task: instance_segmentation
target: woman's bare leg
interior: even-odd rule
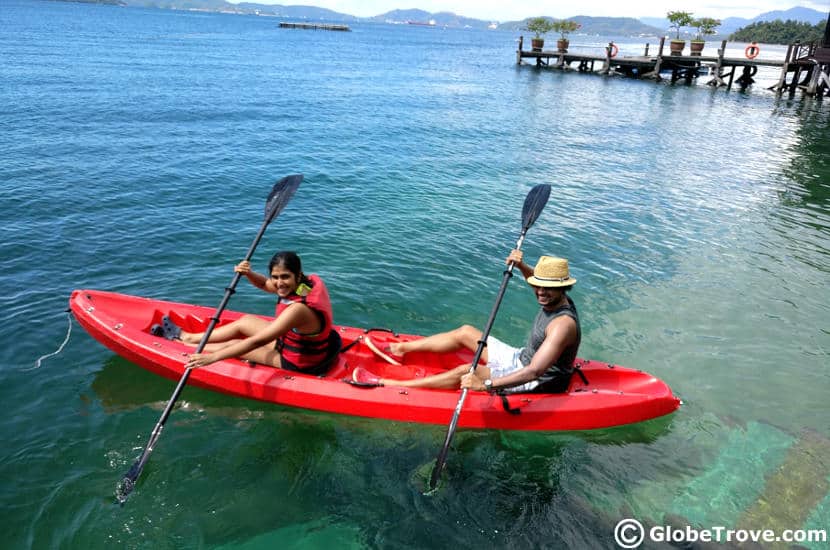
[[[212,331],[207,342],[225,342],[236,339],[243,339],[252,336],[267,326],[269,322],[262,318],[252,315],[244,315],[244,316],[228,324],[219,327]],[[182,331],[179,337],[184,343],[194,344],[198,344],[203,336],[205,332],[193,333]]]
[[[262,365],[281,368],[280,353],[275,349],[273,344],[265,346],[262,346],[253,350],[242,356],[243,359]]]
[[[240,359],[247,360],[262,365],[280,367],[280,355],[273,343],[256,348],[240,357]],[[239,338],[225,342],[212,343],[206,344],[203,350],[204,353],[211,353],[222,349],[239,341]]]

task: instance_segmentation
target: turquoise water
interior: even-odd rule
[[[614,547],[613,526],[623,518],[733,527],[786,524],[781,528],[828,528],[830,471],[828,415],[830,312],[826,297],[830,274],[830,111],[826,102],[780,99],[759,87],[744,93],[516,67],[513,33],[354,24],[351,34],[280,30],[271,18],[13,0],[0,4],[0,227],[0,304],[5,320],[0,331],[0,439],[0,504],[9,548],[287,548]],[[529,259],[547,253],[567,257],[579,282],[573,294],[585,321],[581,355],[644,369],[667,381],[686,404],[676,415],[637,426],[580,434],[521,434],[466,430],[456,435],[440,492],[421,494],[446,430],[312,413],[186,389],[133,495],[124,508],[112,504],[116,484],[140,452],[174,386],[109,353],[74,324],[66,349],[35,368],[37,358],[58,348],[67,333],[66,299],[74,288],[96,288],[215,306],[261,222],[265,197],[276,179],[298,171],[307,177],[298,193],[269,229],[253,260],[262,269],[273,251],[291,247],[330,284],[338,323],[422,334],[486,320],[501,279],[502,260],[518,237],[523,196],[537,182],[553,185],[551,200],[524,242]],[[534,313],[534,298],[512,282],[493,334],[520,343]],[[240,286],[231,308],[266,313],[274,304],[249,286]],[[621,43],[623,53],[642,46]]]

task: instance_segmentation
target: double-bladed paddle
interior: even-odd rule
[[[541,184],[533,187],[528,194],[525,200],[522,213],[522,230],[515,249],[519,250],[523,243],[526,233],[537,219],[547,202],[551,191],[550,185]],[[435,489],[445,464],[450,444],[457,426],[459,417],[469,389],[463,388],[448,429],[444,444],[437,457],[435,466],[432,472],[429,486],[431,491]],[[507,286],[508,282],[511,278],[514,265],[511,260],[506,268],[496,300],[486,324],[470,367],[470,373],[474,373],[482,354],[488,337]]]
[[[116,491],[116,497],[119,503],[123,505],[132,490],[159,438],[167,420],[188,379],[193,366],[185,370],[152,433],[146,446],[141,456],[132,466],[123,479]],[[283,210],[294,194],[303,179],[303,175],[289,175],[277,182],[268,196],[266,203],[264,220],[255,238],[244,257],[244,261],[249,261],[271,221]],[[200,353],[206,344],[242,275],[237,271],[226,291],[194,353]]]

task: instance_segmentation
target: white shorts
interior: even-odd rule
[[[491,378],[500,378],[516,372],[524,367],[519,358],[523,348],[514,348],[492,336],[488,336],[487,343],[488,360],[487,365],[491,373]],[[506,393],[526,392],[531,391],[539,385],[539,380],[534,380],[524,384],[504,389]]]

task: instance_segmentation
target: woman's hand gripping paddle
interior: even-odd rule
[[[525,200],[522,213],[522,230],[515,249],[519,250],[523,243],[526,233],[536,220],[548,201],[551,189],[548,184],[541,184],[532,188]],[[435,466],[432,472],[429,484],[430,491],[435,489],[445,464],[450,444],[457,426],[458,421],[468,390],[463,388],[448,429],[444,444],[437,457]],[[470,367],[470,373],[474,372],[483,352],[487,340],[509,280],[512,276],[514,264],[510,262],[505,270],[500,288],[494,305],[486,324]]]
[[[122,506],[132,491],[159,437],[168,418],[188,379],[192,368],[186,368],[152,433],[146,446],[140,458],[135,462],[122,480],[116,491],[116,498]],[[255,238],[244,257],[244,261],[249,261],[271,221],[282,211],[294,194],[303,179],[303,175],[292,175],[284,178],[275,184],[266,201],[264,220]],[[241,273],[235,274],[194,353],[200,353],[207,343],[209,338],[241,277]]]

